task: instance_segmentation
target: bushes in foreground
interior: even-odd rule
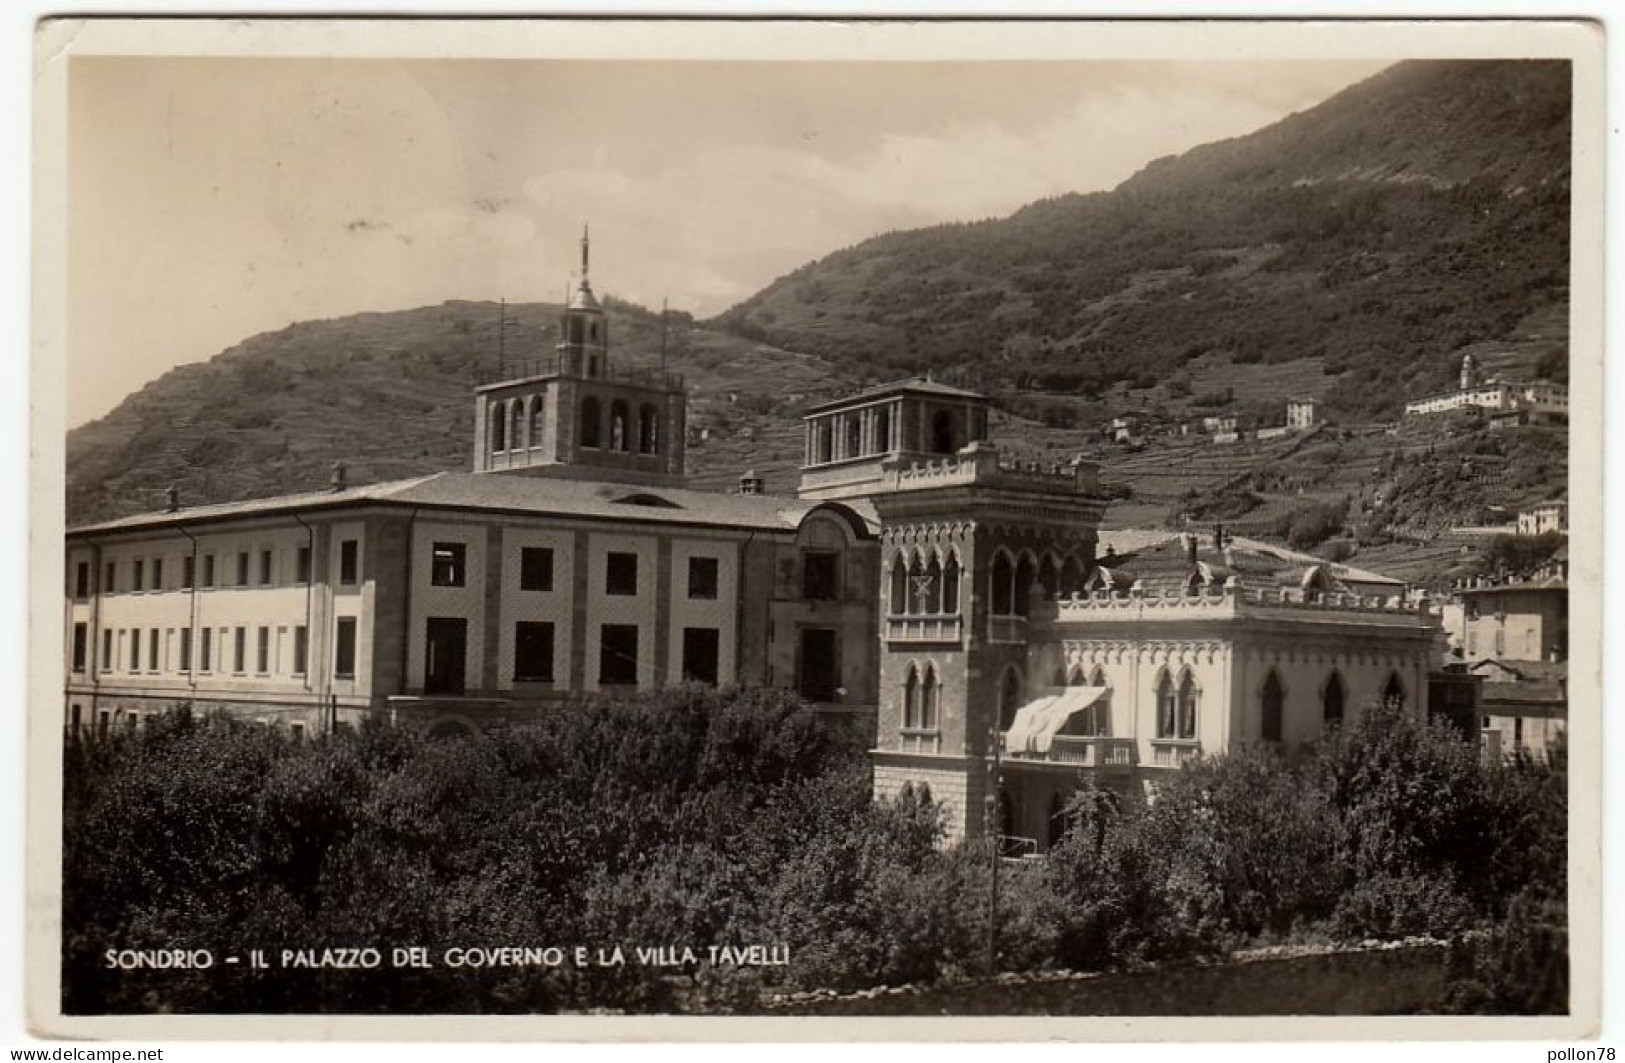
[[[445,742],[382,727],[301,744],[266,730],[173,714],[151,730],[67,747],[64,850],[64,1005],[68,1011],[451,1012],[753,1008],[763,987],[854,989],[984,972],[991,939],[1002,969],[1091,968],[1222,955],[1245,942],[1444,934],[1472,925],[1503,925],[1459,955],[1453,1009],[1550,1010],[1565,991],[1566,777],[1562,763],[1484,768],[1454,731],[1418,724],[1393,708],[1370,707],[1347,732],[1291,758],[1256,748],[1187,765],[1145,802],[1086,787],[1071,804],[1071,830],[1046,860],[1001,870],[996,932],[989,934],[990,853],[984,844],[943,848],[940,809],[923,791],[875,803],[863,748],[784,693],[683,688],[623,703],[585,701],[540,724]],[[217,956],[262,949],[419,945],[438,957],[446,947],[695,948],[716,944],[786,946],[792,962],[767,969],[650,965],[342,970],[107,971],[107,948],[207,948]]]

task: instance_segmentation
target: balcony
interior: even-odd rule
[[[962,637],[962,617],[956,614],[944,615],[893,615],[887,617],[885,637],[889,642],[922,643],[959,643]]]
[[[996,644],[1025,644],[1027,640],[1027,618],[1019,615],[1001,616],[996,615],[988,617],[988,642]]]
[[[1201,756],[1200,742],[1189,739],[1158,738],[1152,740],[1153,762],[1156,766],[1176,768]]]
[[[1133,739],[1089,736],[1057,735],[1053,738],[1049,756],[1049,760],[1093,769],[1129,771],[1133,766],[1135,750]]]

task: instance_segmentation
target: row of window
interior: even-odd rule
[[[103,629],[99,672],[114,672],[122,661],[129,673],[159,674],[171,671],[188,674],[193,671],[194,630],[167,628]],[[196,671],[207,674],[216,670],[242,675],[248,672],[249,630],[247,626],[196,629]],[[292,627],[291,655],[283,666],[282,628],[278,629],[275,658],[272,652],[272,627],[259,626],[254,629],[253,655],[254,671],[257,675],[286,674],[300,677],[307,671],[308,629],[304,624]],[[336,620],[334,672],[336,678],[355,677],[356,618],[348,617]],[[85,673],[88,663],[88,624],[81,622],[74,624],[72,643],[72,671]]]
[[[555,627],[551,621],[520,621],[515,624],[513,681],[518,682],[554,683]],[[639,682],[640,628],[631,624],[603,624],[599,630],[598,684],[603,685],[635,685]],[[720,630],[710,627],[684,627],[682,642],[682,673],[685,679],[716,685],[719,678]]]
[[[467,579],[466,545],[458,542],[435,542],[431,552],[431,585],[445,587],[464,587]],[[544,547],[523,547],[520,560],[520,589],[524,591],[551,592],[554,588],[554,550]],[[639,557],[636,553],[612,551],[606,554],[604,594],[615,596],[636,596],[639,592]],[[714,600],[718,597],[719,575],[719,560],[713,557],[692,557],[688,559],[687,592],[689,599]]]
[[[635,424],[628,404],[621,399],[610,402],[608,422],[606,427],[601,401],[593,395],[583,398],[580,410],[579,441],[583,448],[602,449],[607,445],[609,450],[654,455],[660,452],[660,415],[656,405],[645,403],[639,407]],[[490,443],[492,452],[520,451],[540,446],[544,438],[544,404],[539,396],[491,405],[489,418]]]
[[[195,588],[270,586],[279,585],[278,551],[269,547],[255,551],[243,550],[230,554],[201,554],[201,574],[197,571],[199,558],[189,554],[180,556],[178,567],[167,566],[165,557],[134,558],[123,564],[112,560],[105,563],[100,593],[106,594]],[[339,584],[355,585],[359,574],[359,541],[350,539],[341,541],[339,551]],[[311,548],[302,544],[294,550],[293,583],[303,585],[311,581]],[[92,592],[90,563],[81,561],[75,566],[74,597],[81,599],[88,598]],[[171,573],[179,573],[173,588],[165,577]]]
[[[117,710],[126,731],[135,731],[138,726],[150,728],[163,715],[163,711],[155,710],[144,713],[131,709]],[[82,704],[70,703],[67,727],[74,734],[83,733],[88,727]],[[115,714],[114,710],[102,709],[97,712],[96,726],[97,734],[105,736],[110,732]],[[296,740],[302,740],[305,736],[306,728],[302,722],[290,722],[289,735]]]

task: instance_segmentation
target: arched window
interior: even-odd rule
[[[1199,693],[1192,675],[1187,669],[1181,679],[1178,696],[1178,738],[1190,740],[1196,738],[1197,728],[1197,717]]]
[[[1329,678],[1322,694],[1323,722],[1327,728],[1340,727],[1344,715],[1345,693],[1344,685],[1339,674],[1335,670]]]
[[[1021,676],[1014,666],[1010,666],[1003,675],[999,691],[999,708],[1000,730],[1007,731],[1010,727],[1021,704],[1022,694]]]
[[[1052,601],[1058,597],[1060,589],[1060,567],[1053,556],[1045,556],[1039,571],[1039,579],[1045,599]]]
[[[950,553],[942,573],[942,613],[956,615],[960,612],[959,597],[959,569],[957,558]]]
[[[917,553],[912,560],[909,570],[909,605],[908,612],[912,615],[920,615],[930,612],[930,590],[926,583],[926,571],[921,557]]]
[[[601,408],[598,399],[593,396],[588,396],[582,401],[580,420],[580,446],[587,448],[599,448],[602,444]]]
[[[908,611],[908,581],[907,566],[904,556],[900,554],[893,559],[891,570],[891,588],[890,603],[892,615],[906,615]]]
[[[1028,617],[1031,609],[1031,592],[1034,579],[1034,568],[1031,558],[1024,555],[1016,566],[1013,591],[1015,614]]]
[[[1111,736],[1111,695],[1106,677],[1102,668],[1097,665],[1090,677],[1088,686],[1097,687],[1107,687],[1107,691],[1099,696],[1085,714],[1085,733],[1092,736],[1107,737]]]
[[[1007,555],[1001,552],[995,556],[991,572],[991,582],[992,614],[1004,616],[1012,615],[1014,611],[1014,575],[1010,559]]]
[[[1157,721],[1157,738],[1174,738],[1177,732],[1177,698],[1175,684],[1165,668],[1159,675],[1156,685]]]
[[[922,611],[939,614],[943,612],[942,579],[941,565],[938,558],[934,554],[925,570],[925,578],[927,582],[927,588],[923,596],[926,600],[926,607]]]
[[[1275,670],[1271,669],[1266,678],[1262,691],[1261,720],[1261,738],[1267,742],[1280,742],[1282,738],[1284,693],[1278,676]]]
[[[509,436],[511,449],[516,450],[523,449],[526,445],[523,439],[523,433],[525,426],[524,401],[516,398],[510,405],[510,431]]]
[[[954,452],[953,423],[953,417],[951,412],[946,410],[939,410],[932,417],[932,452],[939,454],[950,454]]]
[[[1404,687],[1396,671],[1390,675],[1382,693],[1382,697],[1384,705],[1391,708],[1403,710],[1406,703],[1406,695]]]
[[[848,414],[846,418],[846,443],[845,456],[849,458],[861,455],[862,451],[862,428],[860,418],[854,414]]]
[[[928,730],[937,730],[940,725],[940,706],[941,680],[936,674],[933,666],[927,665],[922,689],[921,712],[921,728]]]
[[[890,430],[890,420],[889,411],[883,408],[877,412],[875,433],[876,451],[883,453],[887,452],[891,449]]]
[[[659,414],[653,405],[645,404],[640,407],[639,416],[638,451],[644,454],[657,454],[659,449]]]
[[[529,402],[529,422],[528,439],[530,447],[535,448],[542,444],[543,434],[544,402],[540,396],[532,396]]]
[[[630,449],[629,441],[627,433],[629,417],[627,405],[623,401],[617,400],[611,404],[610,427],[610,445],[612,450],[619,451],[626,451]]]
[[[914,666],[909,665],[904,687],[903,725],[905,729],[914,729],[919,726],[920,712],[920,687],[918,675]]]
[[[490,409],[491,435],[491,448],[493,452],[499,452],[507,449],[506,431],[506,410],[504,404],[494,404]]]

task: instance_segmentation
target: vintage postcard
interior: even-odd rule
[[[1602,30],[1586,21],[1419,22],[82,20],[38,26],[28,963],[34,1033],[70,1039],[849,1040],[1585,1038],[1599,1023]]]

